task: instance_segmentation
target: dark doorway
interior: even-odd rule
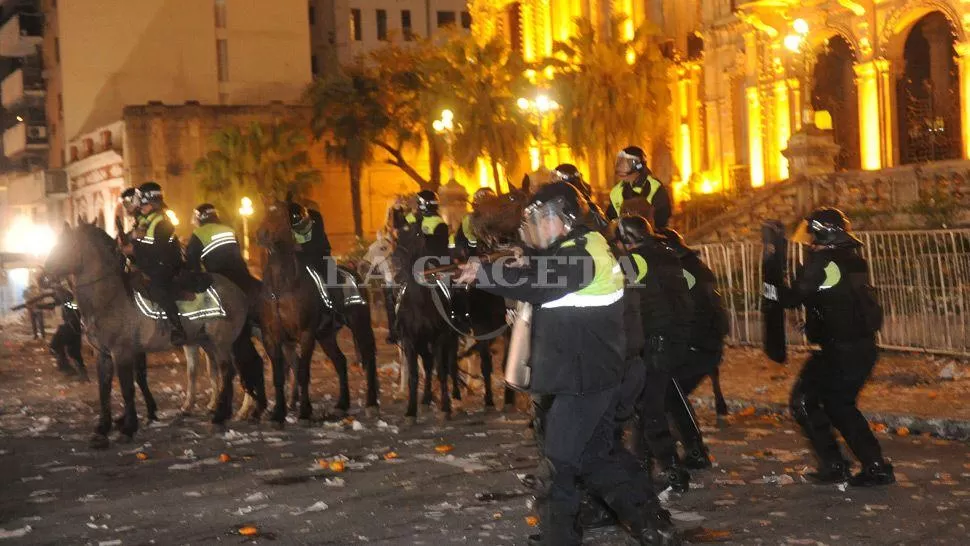
[[[841,147],[836,160],[836,171],[861,169],[859,134],[859,112],[858,97],[854,71],[855,55],[849,43],[841,36],[837,35],[829,39],[824,50],[819,54],[814,73],[814,82],[812,105],[815,111],[825,110],[831,114],[834,142]]]

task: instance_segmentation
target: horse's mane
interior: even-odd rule
[[[488,247],[496,248],[513,241],[517,241],[523,210],[528,201],[528,194],[520,190],[516,190],[506,194],[486,197],[476,204],[475,210],[472,214],[471,224],[476,236],[480,241],[484,241]]]
[[[104,252],[107,257],[118,257],[119,259],[115,267],[122,272],[124,263],[120,258],[120,251],[115,240],[102,229],[92,224],[82,223],[77,228],[78,232],[85,236]]]

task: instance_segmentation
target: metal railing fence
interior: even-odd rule
[[[864,243],[863,254],[869,264],[871,282],[884,309],[884,324],[877,340],[882,348],[964,356],[970,355],[970,229],[957,230],[856,232]],[[702,257],[714,272],[731,320],[729,343],[761,345],[763,334],[761,308],[762,275],[761,266],[762,244],[757,241],[704,244],[697,247]],[[787,328],[790,342],[805,341],[802,330],[804,322],[803,311],[786,313]],[[790,243],[789,277],[795,272],[802,259],[802,246]]]

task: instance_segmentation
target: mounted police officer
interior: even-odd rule
[[[460,283],[478,279],[482,290],[533,305],[530,390],[544,413],[536,424],[542,455],[551,472],[547,493],[540,501],[541,537],[532,537],[543,544],[571,546],[582,543],[578,519],[582,497],[579,484],[608,503],[621,520],[626,521],[641,544],[670,544],[672,534],[661,535],[657,528],[669,529],[669,522],[661,522],[627,467],[619,463],[614,448],[615,413],[626,350],[623,328],[623,274],[604,237],[583,224],[588,211],[583,196],[569,183],[557,182],[539,188],[524,211],[522,231],[523,241],[536,253],[526,266],[485,267],[477,260],[461,266]]]
[[[206,202],[195,209],[192,223],[197,226],[186,247],[186,264],[190,270],[199,271],[204,270],[208,272],[225,276],[249,295],[253,295],[258,288],[258,281],[253,278],[244,259],[234,230],[221,222],[216,207]]]
[[[449,247],[451,251],[452,258],[463,261],[474,255],[479,255],[478,242],[477,237],[472,229],[471,222],[472,215],[469,213],[464,216],[460,225],[450,237]],[[484,187],[479,189],[473,194],[472,201],[472,206],[473,210],[484,200],[495,195],[495,191],[490,188]]]
[[[684,358],[687,348],[692,305],[679,259],[655,234],[649,221],[641,216],[623,216],[613,223],[612,236],[629,252],[634,273],[632,281],[635,294],[640,300],[640,325],[627,325],[627,329],[640,327],[641,331],[634,334],[642,335],[644,342],[642,355],[645,368],[644,386],[637,405],[639,421],[637,448],[642,456],[658,463],[667,484],[680,493],[688,490],[690,475],[681,463],[667,417],[667,401],[669,388],[677,388],[670,382],[673,374]]]
[[[615,162],[615,175],[618,181],[610,193],[610,204],[607,210],[607,217],[612,220],[617,218],[626,211],[636,214],[644,214],[644,207],[652,211],[652,225],[658,228],[666,228],[672,212],[669,194],[663,184],[653,176],[646,164],[645,154],[640,147],[630,146],[620,151]],[[641,201],[631,207],[631,200]],[[629,210],[624,211],[625,204]]]
[[[134,257],[139,269],[149,277],[148,294],[164,311],[171,327],[171,341],[173,345],[184,345],[186,338],[177,307],[174,282],[182,264],[181,249],[172,224],[166,214],[166,207],[160,185],[154,182],[148,182],[141,185],[136,191],[141,217],[133,245]]]
[[[603,231],[607,229],[609,224],[603,211],[595,202],[593,198],[591,186],[585,181],[581,173],[575,165],[567,163],[563,163],[556,167],[553,172],[554,177],[559,181],[566,182],[574,186],[585,199],[589,210],[587,221],[588,226],[597,231]]]
[[[418,222],[422,233],[428,238],[427,248],[431,256],[448,256],[449,236],[449,227],[439,213],[439,199],[436,192],[429,190],[421,190],[416,196],[417,216],[413,217],[414,221]]]
[[[791,412],[809,440],[819,462],[819,470],[809,476],[824,484],[848,480],[854,486],[888,485],[895,482],[893,467],[883,459],[881,447],[856,404],[859,393],[871,375],[878,357],[875,336],[882,324],[882,311],[869,284],[868,264],[860,253],[861,241],[852,234],[849,219],[835,208],[818,208],[805,219],[793,239],[808,246],[804,265],[790,288],[782,286],[778,292],[785,307],[805,306],[806,312],[806,334],[810,342],[819,344],[821,349],[813,352],[803,367],[790,395]],[[833,433],[833,427],[839,431],[849,448],[862,463],[862,471],[850,477],[850,464],[844,456]]]
[[[689,247],[679,233],[669,228],[657,229],[657,233],[680,260],[693,305],[688,346],[685,359],[674,371],[674,377],[680,387],[684,396],[689,395],[705,377],[715,373],[721,362],[725,337],[729,331],[729,320],[712,271],[700,258],[697,251]],[[689,468],[698,469],[709,468],[712,464],[708,451],[689,407],[675,397],[668,397],[668,410],[680,434],[685,450],[684,464]]]

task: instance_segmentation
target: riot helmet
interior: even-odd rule
[[[439,201],[438,196],[433,190],[422,190],[416,194],[417,207],[418,211],[424,216],[433,216],[438,214]]]
[[[625,215],[613,221],[610,226],[610,231],[611,239],[630,247],[635,247],[640,246],[654,237],[654,231],[652,225],[645,217],[633,215]]]
[[[662,238],[667,246],[673,250],[678,257],[683,257],[696,252],[695,250],[688,246],[683,236],[673,229],[667,227],[655,229],[655,232],[657,236]]]
[[[628,146],[619,152],[616,159],[614,168],[615,176],[618,178],[628,177],[633,174],[642,175],[647,172],[646,163],[646,157],[644,151],[640,148],[636,146]]]
[[[572,164],[566,163],[558,165],[554,170],[553,173],[557,180],[572,184],[582,195],[588,199],[592,199],[592,188],[584,179],[577,167]]]
[[[161,186],[155,182],[147,182],[138,187],[136,194],[138,202],[140,207],[150,206],[153,210],[157,210],[165,206],[163,194]]]
[[[822,207],[815,210],[801,222],[792,240],[799,243],[823,247],[835,247],[846,246],[853,247],[861,245],[861,241],[852,234],[851,223],[846,215],[838,209],[831,207]]]
[[[306,233],[310,228],[312,224],[312,220],[305,206],[292,202],[288,205],[288,211],[291,229],[298,233]]]
[[[577,226],[582,224],[589,211],[586,201],[575,187],[565,182],[554,182],[543,186],[533,195],[523,212],[523,217],[520,229],[520,235],[524,243],[532,248],[543,249],[548,248],[570,232]]]
[[[201,226],[210,223],[217,223],[220,221],[216,207],[212,204],[208,203],[204,203],[195,208],[193,216],[193,223],[197,226]]]
[[[119,200],[127,214],[133,216],[137,214],[140,207],[140,203],[137,194],[137,188],[126,188],[121,194]]]

